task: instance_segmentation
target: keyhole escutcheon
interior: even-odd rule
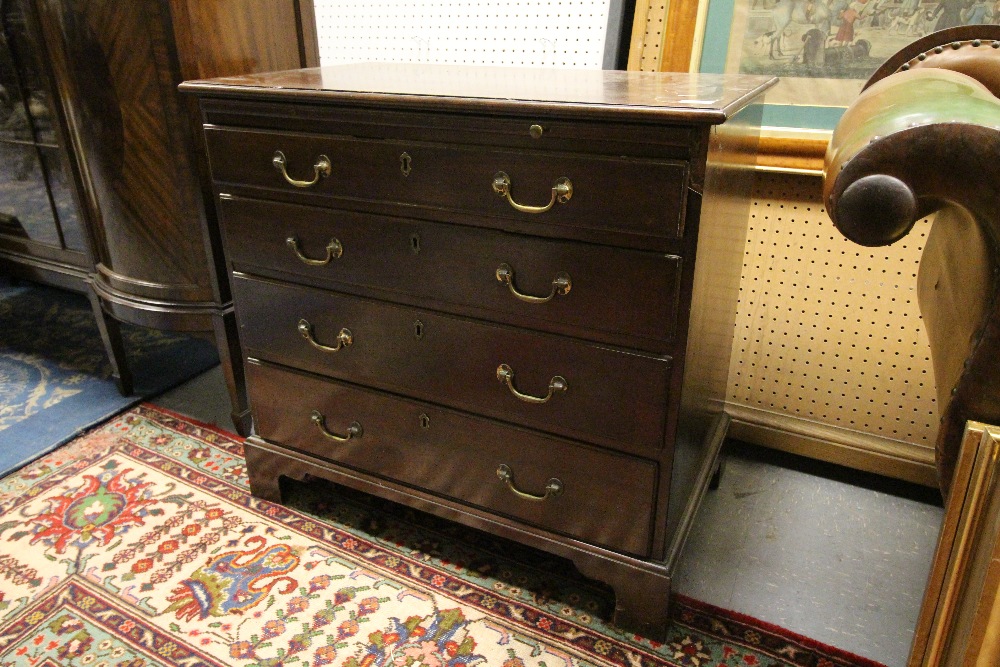
[[[414,322],[414,335],[415,339],[419,340],[423,338],[424,332],[424,327],[423,323],[419,320]]]
[[[407,153],[405,152],[400,155],[400,167],[401,171],[404,176],[408,176],[412,169],[412,157]]]

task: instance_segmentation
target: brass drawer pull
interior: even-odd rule
[[[354,438],[359,438],[363,436],[363,429],[359,422],[355,421],[351,423],[347,430],[346,436],[340,436],[333,433],[328,430],[325,424],[325,416],[317,410],[313,410],[311,414],[311,420],[319,429],[324,436],[338,442],[347,442]]]
[[[336,238],[332,238],[326,247],[326,257],[323,259],[313,259],[308,257],[303,254],[300,246],[299,239],[293,236],[286,239],[286,244],[292,249],[299,260],[308,265],[317,266],[322,266],[328,264],[334,259],[340,258],[343,253],[343,247],[340,241]]]
[[[563,484],[558,478],[550,478],[546,485],[544,495],[536,495],[519,490],[514,483],[512,470],[505,464],[501,464],[496,471],[498,478],[503,481],[512,492],[522,499],[534,501],[543,501],[549,498],[554,498],[562,494],[563,490]]]
[[[327,156],[323,155],[318,156],[317,160],[313,166],[314,172],[314,176],[311,181],[297,180],[290,177],[287,172],[286,167],[287,159],[281,150],[275,152],[272,161],[274,168],[280,172],[288,183],[296,187],[303,188],[310,187],[318,183],[321,178],[330,176],[332,168],[330,160]]]
[[[501,364],[497,369],[497,376],[498,380],[505,383],[512,394],[517,398],[525,402],[536,404],[542,404],[548,402],[557,391],[563,392],[568,390],[568,383],[562,376],[554,376],[550,381],[547,395],[543,397],[538,397],[520,393],[513,385],[514,371],[506,364]]]
[[[503,263],[496,269],[496,277],[498,281],[507,285],[511,293],[518,299],[528,303],[539,304],[545,303],[554,298],[557,294],[561,295],[565,295],[569,293],[572,286],[572,282],[570,277],[567,273],[563,272],[558,273],[552,282],[552,288],[549,294],[544,297],[540,297],[524,294],[519,292],[514,285],[514,272],[510,265]]]
[[[300,319],[297,327],[300,334],[314,347],[325,352],[336,352],[345,347],[349,347],[353,342],[353,336],[350,330],[346,328],[341,329],[336,338],[337,342],[335,346],[324,345],[317,342],[314,337],[312,324],[305,319]]]
[[[558,178],[553,185],[550,202],[544,206],[531,206],[519,204],[513,200],[510,190],[511,182],[510,178],[506,173],[501,171],[494,176],[493,189],[500,197],[505,197],[511,206],[519,211],[527,213],[543,213],[551,209],[557,202],[561,204],[568,202],[572,198],[573,188],[570,178],[564,177]]]

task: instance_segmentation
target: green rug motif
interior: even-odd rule
[[[143,404],[0,481],[0,666],[76,667],[230,666],[451,667],[648,667],[674,665],[688,667],[842,667],[874,664],[746,618],[681,598],[673,602],[674,624],[662,645],[602,623],[612,602],[609,592],[568,572],[564,562],[453,524],[320,483],[296,485],[283,507],[257,499],[248,493],[241,445],[235,437]]]

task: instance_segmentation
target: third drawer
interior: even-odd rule
[[[247,355],[562,435],[644,455],[654,455],[664,444],[672,358],[625,350],[579,340],[316,289],[234,274],[234,297],[241,339]]]

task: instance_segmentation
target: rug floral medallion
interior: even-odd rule
[[[608,604],[607,594],[547,565],[519,565],[487,536],[455,541],[456,527],[438,520],[412,522],[387,506],[331,496],[329,487],[306,484],[303,497],[281,506],[254,498],[248,491],[241,446],[236,437],[144,404],[114,419],[0,482],[0,667],[296,666],[383,667],[576,667],[599,666],[782,667],[787,666],[834,667],[875,664],[684,598],[674,602],[674,622],[664,643],[656,643],[609,626],[600,619]]]

